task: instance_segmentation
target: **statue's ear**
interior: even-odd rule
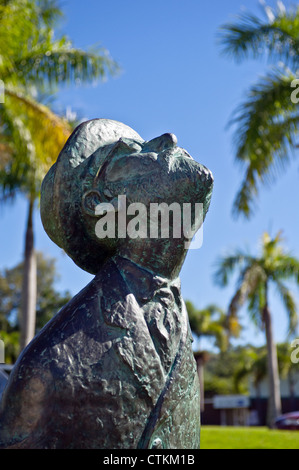
[[[88,215],[94,217],[99,217],[96,213],[96,207],[103,202],[101,194],[97,190],[93,189],[84,193],[82,200],[82,207],[84,212]]]
[[[118,198],[113,198],[109,190],[107,189],[104,190],[105,198],[103,198],[100,192],[95,189],[93,189],[84,193],[82,200],[82,207],[84,212],[88,215],[97,218],[105,213],[110,212],[116,212],[120,209]],[[110,199],[110,202],[107,202],[107,198]]]

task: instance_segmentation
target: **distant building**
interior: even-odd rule
[[[243,426],[248,424],[249,416],[249,411],[250,401],[248,396],[244,395],[217,395],[213,397],[213,405],[215,409],[220,411],[220,424],[224,426],[226,425]]]
[[[252,379],[249,384],[249,395],[215,395],[214,397],[205,399],[204,405],[204,410],[202,413],[202,424],[211,425],[243,426],[244,425],[265,426],[267,421],[267,405],[269,393],[267,378],[259,383],[258,387],[254,387]],[[287,379],[281,379],[280,383],[282,407],[282,413],[294,411],[299,411],[299,366],[298,372]]]
[[[203,424],[211,425],[234,426],[244,426],[249,424],[250,416],[250,398],[246,395],[216,395],[213,397],[205,400],[205,404],[201,419]]]
[[[298,367],[298,372],[285,379],[280,378],[280,386],[282,409],[282,413],[286,413],[299,410],[299,365]],[[267,420],[267,403],[269,394],[267,377],[256,386],[255,387],[251,379],[249,383],[249,388],[251,408],[256,410],[260,426],[261,425],[265,425]]]

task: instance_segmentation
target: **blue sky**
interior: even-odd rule
[[[200,309],[213,302],[226,309],[235,285],[222,290],[212,282],[217,258],[235,248],[247,247],[253,253],[257,252],[259,239],[265,230],[274,235],[282,228],[285,238],[285,246],[299,257],[298,179],[298,161],[291,164],[285,173],[281,173],[271,187],[261,189],[258,208],[253,218],[248,221],[232,218],[232,204],[242,178],[242,172],[235,164],[231,130],[226,127],[232,112],[243,99],[248,88],[267,68],[266,60],[256,61],[250,60],[237,64],[221,54],[217,39],[218,28],[244,9],[262,14],[261,8],[257,0],[233,0],[208,2],[199,0],[130,0],[88,1],[64,0],[61,7],[66,15],[59,29],[71,38],[76,47],[85,48],[97,44],[107,48],[122,70],[119,75],[102,83],[73,87],[64,87],[57,96],[56,109],[61,111],[68,107],[86,119],[109,118],[121,121],[132,127],[145,139],[151,139],[166,132],[173,132],[178,137],[178,145],[186,149],[196,160],[205,165],[213,172],[215,183],[211,206],[204,225],[202,249],[189,251],[181,273],[182,292],[185,299],[190,299]],[[1,208],[0,255],[0,268],[12,267],[22,259],[26,209],[26,202],[20,197],[12,204]],[[92,277],[81,270],[49,240],[42,227],[38,210],[35,217],[36,248],[48,255],[56,258],[60,279],[57,285],[59,290],[69,290],[75,295]],[[287,325],[284,312],[278,297],[273,293],[270,306],[274,317],[274,333],[276,341],[284,341]],[[248,323],[245,309],[242,315],[245,328],[241,339],[242,343],[264,344],[264,336]],[[299,305],[299,293],[295,290],[296,297]],[[288,6],[294,2],[284,2]]]

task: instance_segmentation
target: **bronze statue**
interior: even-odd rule
[[[43,181],[41,196],[41,216],[46,231],[52,240],[68,254],[79,267],[95,275],[92,281],[52,318],[21,354],[12,372],[1,403],[0,422],[0,448],[69,449],[154,449],[199,449],[200,421],[199,384],[191,345],[192,339],[186,310],[180,291],[179,273],[185,258],[190,238],[201,225],[197,212],[192,209],[192,231],[186,235],[183,230],[175,236],[164,237],[160,228],[148,233],[146,229],[153,217],[146,210],[136,223],[136,211],[163,203],[169,208],[173,203],[194,205],[202,202],[204,217],[209,206],[213,183],[211,172],[192,159],[185,150],[179,148],[174,134],[166,134],[146,142],[132,129],[116,121],[96,119],[81,124],[73,133]],[[130,236],[124,230],[130,223],[138,236]],[[176,229],[173,217],[169,216],[170,231]],[[129,218],[124,226],[124,214]]]

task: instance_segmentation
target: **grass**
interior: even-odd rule
[[[202,426],[201,431],[201,449],[299,449],[299,431],[289,431],[271,430],[265,427],[236,427],[214,426]]]

